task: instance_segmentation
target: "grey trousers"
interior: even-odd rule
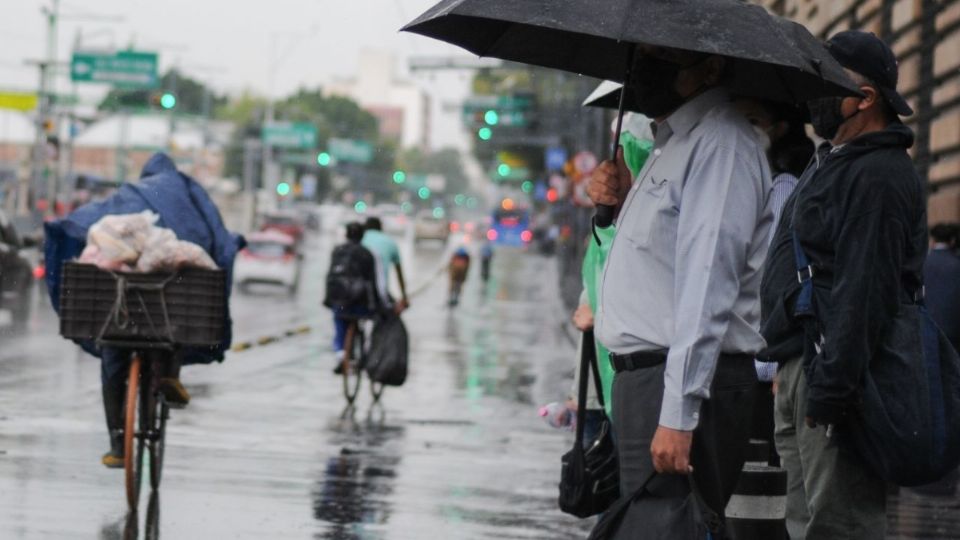
[[[701,405],[699,425],[694,433],[690,458],[698,488],[707,504],[721,517],[732,494],[744,462],[752,421],[752,410],[757,381],[752,358],[728,357],[721,355],[711,387],[711,397]],[[613,383],[614,423],[620,461],[621,493],[625,495],[635,492],[654,471],[649,448],[658,425],[664,389],[663,379],[665,364],[653,367],[617,373]],[[690,494],[688,481],[681,475],[660,475],[653,479],[646,489],[648,495],[633,504],[627,512],[616,538],[661,540],[675,537],[666,533],[652,531],[650,512],[659,512],[662,507],[678,507]]]
[[[868,471],[853,452],[826,436],[826,427],[808,428],[805,423],[805,416],[807,388],[802,359],[798,358],[782,365],[778,372],[778,389],[775,400],[775,441],[782,463],[788,474],[787,527],[791,540],[875,540],[884,538],[886,523],[886,483]]]

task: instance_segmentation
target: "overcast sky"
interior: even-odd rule
[[[274,95],[279,96],[303,86],[316,86],[337,77],[351,76],[360,50],[368,49],[392,51],[402,61],[411,56],[468,55],[464,50],[427,38],[397,32],[401,26],[427,9],[434,0],[62,0],[58,51],[60,61],[68,59],[79,30],[83,32],[85,47],[126,46],[132,42],[137,49],[159,51],[161,70],[177,64],[186,74],[209,83],[218,91],[235,94],[247,88],[264,95],[269,87],[269,65],[276,64]],[[45,50],[46,27],[40,8],[51,5],[51,0],[4,0],[0,14],[0,89],[33,89],[37,83],[37,70],[22,66],[25,59],[42,57]],[[423,75],[415,77],[440,105],[463,97],[466,75],[448,73],[432,80]],[[451,126],[438,126],[438,138],[452,137]],[[96,21],[97,16],[123,17],[122,21]],[[454,115],[437,118],[439,124],[453,122]],[[68,83],[64,76],[57,85],[60,91],[66,90]]]

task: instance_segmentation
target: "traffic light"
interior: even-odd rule
[[[533,191],[534,187],[534,183],[531,181],[527,180],[522,183],[521,188],[524,193],[530,193]]]
[[[511,171],[511,167],[506,164],[502,163],[498,166],[497,171],[498,173],[501,177],[505,177],[510,175]]]
[[[491,140],[493,132],[489,127],[483,127],[478,130],[477,134],[480,139],[484,141]]]
[[[419,188],[418,192],[417,192],[420,199],[425,200],[429,199],[431,195],[431,190],[427,187],[423,187]]]
[[[176,106],[177,100],[176,96],[173,94],[168,92],[163,94],[160,98],[160,103],[161,107],[168,110],[172,109]]]
[[[290,193],[291,189],[290,185],[286,182],[281,182],[277,184],[276,191],[279,196],[286,196]]]
[[[496,111],[491,109],[486,111],[484,115],[484,122],[490,126],[494,126],[498,124],[499,120],[499,115]]]
[[[317,156],[316,160],[319,166],[324,167],[328,167],[331,163],[332,159],[329,153],[325,152],[320,152]]]
[[[393,174],[393,182],[397,184],[401,184],[405,183],[406,179],[406,175],[404,171],[400,170],[396,170]]]

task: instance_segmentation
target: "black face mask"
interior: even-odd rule
[[[684,98],[675,90],[674,85],[680,71],[697,64],[700,60],[688,65],[681,65],[650,56],[643,56],[635,64],[630,84],[636,96],[636,107],[640,113],[654,119],[662,117],[674,111],[684,102]]]
[[[860,112],[859,109],[849,116],[844,116],[842,112],[842,105],[843,97],[836,96],[809,101],[807,105],[810,115],[811,123],[817,135],[829,141],[835,138],[841,126]]]

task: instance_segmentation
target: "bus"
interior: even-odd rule
[[[498,245],[520,247],[526,246],[531,242],[533,235],[530,229],[530,213],[528,208],[514,208],[509,199],[505,199],[502,206],[493,211],[490,228],[487,232],[487,239]]]

